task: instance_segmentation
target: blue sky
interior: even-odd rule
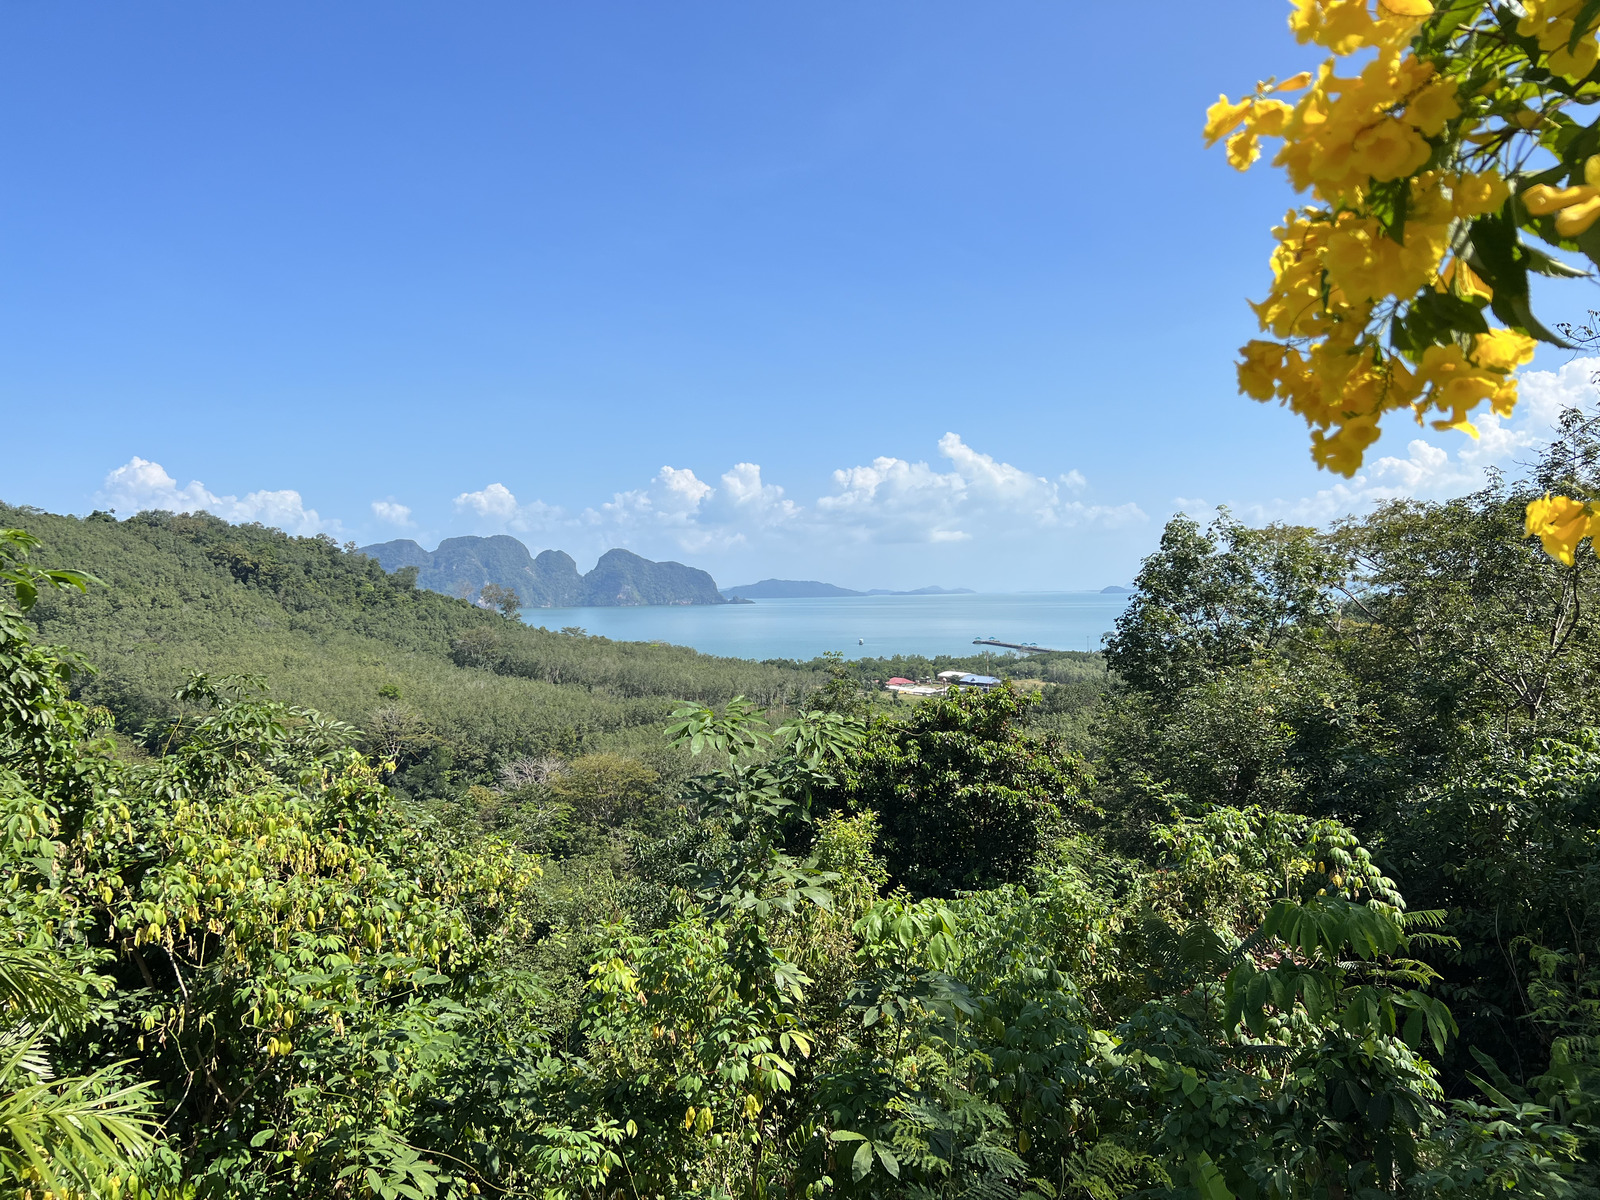
[[[1173,510],[1229,502],[1247,517],[1323,520],[1387,494],[1446,495],[1531,446],[1557,403],[1587,396],[1587,365],[1542,354],[1524,413],[1480,444],[1397,427],[1353,484],[1314,471],[1299,420],[1236,396],[1231,352],[1254,332],[1245,298],[1264,291],[1270,227],[1292,198],[1270,169],[1239,176],[1199,143],[1202,111],[1217,95],[1313,61],[1286,33],[1282,0],[1114,5],[1031,3],[583,4],[147,3],[10,4],[0,14],[0,402],[11,447],[0,463],[0,499],[56,510],[191,506],[361,541],[506,531],[588,561],[613,544],[708,567],[725,585],[774,574],[864,586],[1089,587],[1128,579]],[[1580,314],[1595,293],[1580,283],[1545,305],[1549,320]]]

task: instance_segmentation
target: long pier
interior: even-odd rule
[[[1050,648],[1036,645],[1009,643],[992,639],[974,639],[972,644],[1011,649],[1023,652],[1061,652]]]

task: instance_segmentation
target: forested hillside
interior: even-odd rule
[[[71,645],[98,668],[75,684],[81,700],[110,709],[124,738],[132,739],[178,710],[171,696],[191,672],[259,675],[280,694],[360,729],[399,761],[396,786],[430,796],[455,785],[492,782],[507,762],[611,748],[661,756],[660,732],[675,700],[717,703],[739,695],[784,714],[840,673],[864,689],[895,674],[984,669],[1059,682],[1086,679],[1069,708],[1094,703],[1104,674],[1097,655],[1050,655],[1042,662],[977,655],[961,658],[752,663],[659,644],[616,642],[575,630],[553,632],[507,619],[458,599],[415,588],[405,571],[386,575],[371,558],[323,538],[298,538],[258,526],[233,526],[208,515],[144,514],[119,522],[105,514],[79,519],[0,505],[0,525],[28,530],[44,541],[52,560],[75,563],[105,583],[83,595],[46,593],[29,615],[43,639]],[[1048,720],[1067,700],[1063,695],[1038,715]]]
[[[1444,504],[1395,502],[1327,531],[1173,519],[1143,567],[1107,654],[1003,661],[1016,685],[894,706],[868,686],[888,666],[923,674],[934,662],[741,664],[536,630],[410,586],[333,544],[198,518],[62,519],[6,510],[37,533],[0,536],[0,785],[8,888],[0,897],[0,989],[13,1056],[0,1078],[0,1164],[21,1194],[181,1197],[740,1197],[1290,1198],[1599,1196],[1600,972],[1599,560],[1548,558],[1521,525],[1528,500],[1556,487],[1600,493],[1600,421],[1572,415],[1526,479]],[[547,706],[551,731],[604,711],[636,714],[587,740],[509,746],[470,777],[408,752],[402,723],[358,732],[302,704],[307,695],[401,704],[412,686],[441,712],[471,693]],[[69,636],[104,668],[90,678],[42,640]],[[278,693],[217,672],[237,664],[268,669]],[[457,715],[463,746],[485,710]],[[695,699],[661,719],[670,690]],[[185,655],[213,674],[182,678]]]
[[[0,525],[24,529],[43,540],[53,561],[71,562],[104,582],[84,595],[46,594],[29,616],[45,640],[69,644],[100,669],[77,684],[83,700],[109,708],[128,737],[175,711],[171,697],[189,672],[260,674],[280,694],[376,735],[388,729],[405,763],[464,782],[485,779],[513,758],[660,742],[659,731],[674,699],[719,702],[740,694],[783,711],[827,678],[820,669],[715,658],[677,647],[631,643],[528,627],[460,600],[415,588],[410,574],[386,575],[375,561],[327,539],[291,537],[259,526],[232,526],[211,516],[147,513],[119,522],[107,515],[77,519],[0,506]]]

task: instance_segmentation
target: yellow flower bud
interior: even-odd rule
[[[1563,237],[1575,237],[1587,231],[1600,217],[1600,194],[1591,194],[1588,199],[1565,209],[1558,214],[1555,221],[1556,230]],[[1595,189],[1583,189],[1592,193]]]
[[[1596,194],[1593,187],[1579,186],[1557,189],[1548,185],[1536,185],[1521,193],[1522,200],[1529,213],[1536,216],[1548,215],[1586,200]]]

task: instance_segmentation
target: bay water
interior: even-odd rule
[[[1087,591],[958,595],[881,596],[772,599],[747,604],[529,609],[521,614],[528,624],[555,630],[572,625],[615,640],[668,642],[716,655],[752,659],[785,658],[808,660],[833,649],[851,658],[904,654],[968,656],[987,649],[973,644],[975,637],[1039,645],[1042,649],[1097,650],[1130,596]]]

